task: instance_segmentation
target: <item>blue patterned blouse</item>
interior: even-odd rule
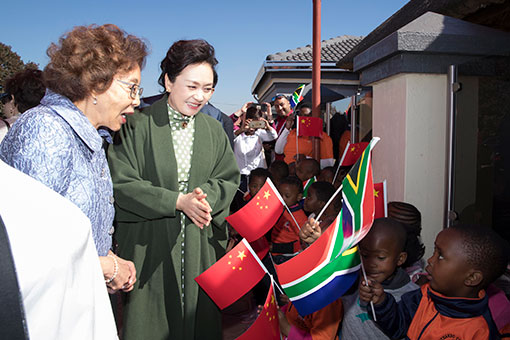
[[[111,178],[103,146],[103,138],[84,115],[68,98],[47,90],[46,94],[42,100],[40,105],[23,113],[10,130],[0,145],[0,158],[10,165],[36,179],[76,204],[91,220],[93,236],[97,251],[100,256],[106,256],[111,246],[113,229],[112,224],[114,216],[113,195],[113,190]],[[62,240],[66,240],[64,234]]]

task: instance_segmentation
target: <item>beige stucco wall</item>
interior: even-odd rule
[[[422,238],[426,248],[425,260],[433,253],[435,235],[443,228],[444,191],[445,187],[446,118],[447,105],[446,101],[447,81],[446,75],[428,74],[400,74],[371,84],[373,88],[373,135],[382,138],[373,153],[374,180],[378,182],[387,179],[389,201],[396,200],[408,202],[416,206],[422,212]]]

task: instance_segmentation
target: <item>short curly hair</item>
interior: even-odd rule
[[[482,271],[484,279],[482,283],[484,289],[493,282],[500,276],[504,274],[505,269],[509,262],[508,243],[504,240],[490,228],[487,228],[480,225],[472,224],[455,224],[449,228],[457,231],[460,235],[464,254],[468,263],[474,268]]]
[[[148,53],[147,44],[137,37],[129,34],[112,24],[106,24],[101,26],[94,25],[86,26],[78,26],[60,38],[58,44],[52,43],[47,51],[50,61],[44,70],[43,75],[47,87],[53,91],[67,97],[73,102],[85,99],[94,91],[99,94],[105,92],[110,86],[115,75],[121,72],[129,72],[138,65],[142,70]]]
[[[45,87],[42,75],[42,71],[32,68],[28,68],[17,73],[6,81],[5,86],[5,91],[13,96],[15,105],[20,113],[22,113],[29,109],[38,105],[45,93]]]

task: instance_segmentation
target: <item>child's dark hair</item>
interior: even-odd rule
[[[287,177],[282,179],[279,184],[280,186],[285,184],[288,185],[294,186],[298,189],[298,193],[303,193],[303,185],[301,181],[298,177],[294,176],[289,176]]]
[[[322,181],[319,181],[314,183],[310,186],[315,192],[318,200],[325,202],[327,202],[331,197],[334,194],[335,190],[334,186],[331,183]]]
[[[254,106],[250,106],[246,111],[246,119],[259,119],[261,116],[262,118],[262,112]]]
[[[282,160],[276,160],[271,163],[270,167],[270,171],[272,174],[276,174],[278,175],[274,177],[283,178],[288,177],[289,175],[289,168],[287,164]]]
[[[308,173],[312,174],[312,176],[318,176],[320,173],[320,163],[316,160],[311,158],[307,158],[307,159],[302,160],[299,165],[299,166],[303,167],[306,171]]]
[[[388,203],[388,217],[393,219],[402,223],[407,233],[406,251],[408,255],[406,260],[402,267],[406,268],[411,266],[422,258],[425,252],[425,247],[420,239],[421,229],[421,213],[414,205],[404,202],[393,201]]]
[[[392,234],[392,237],[398,246],[398,250],[401,252],[407,252],[407,233],[404,224],[392,218],[379,218],[374,220],[372,227],[374,230],[379,227],[391,230]]]
[[[253,169],[250,173],[249,178],[250,181],[253,177],[258,177],[266,179],[269,178],[272,180],[272,178],[271,174],[267,169],[263,168],[255,168],[257,169]]]
[[[505,241],[490,228],[472,224],[459,224],[449,227],[459,232],[462,238],[463,251],[466,255],[467,261],[475,269],[479,270],[483,273],[484,279],[482,283],[482,288],[486,287],[493,282],[504,273],[509,260],[508,245]]]

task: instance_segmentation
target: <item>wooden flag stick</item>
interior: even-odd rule
[[[349,140],[345,148],[341,158],[338,164],[337,169],[334,176],[332,183],[333,184],[334,184],[337,177],[338,173],[343,161],[345,158],[347,153],[350,146],[350,142]]]
[[[343,185],[341,185],[335,192],[322,209],[316,218],[316,221],[319,221],[321,216],[329,205],[342,189],[343,187]]]
[[[368,281],[361,256],[360,254],[360,259],[361,267],[365,282],[365,283],[368,288]],[[375,310],[374,306],[373,301],[370,301],[371,308],[373,313],[374,321],[377,321],[376,314],[375,315]]]

